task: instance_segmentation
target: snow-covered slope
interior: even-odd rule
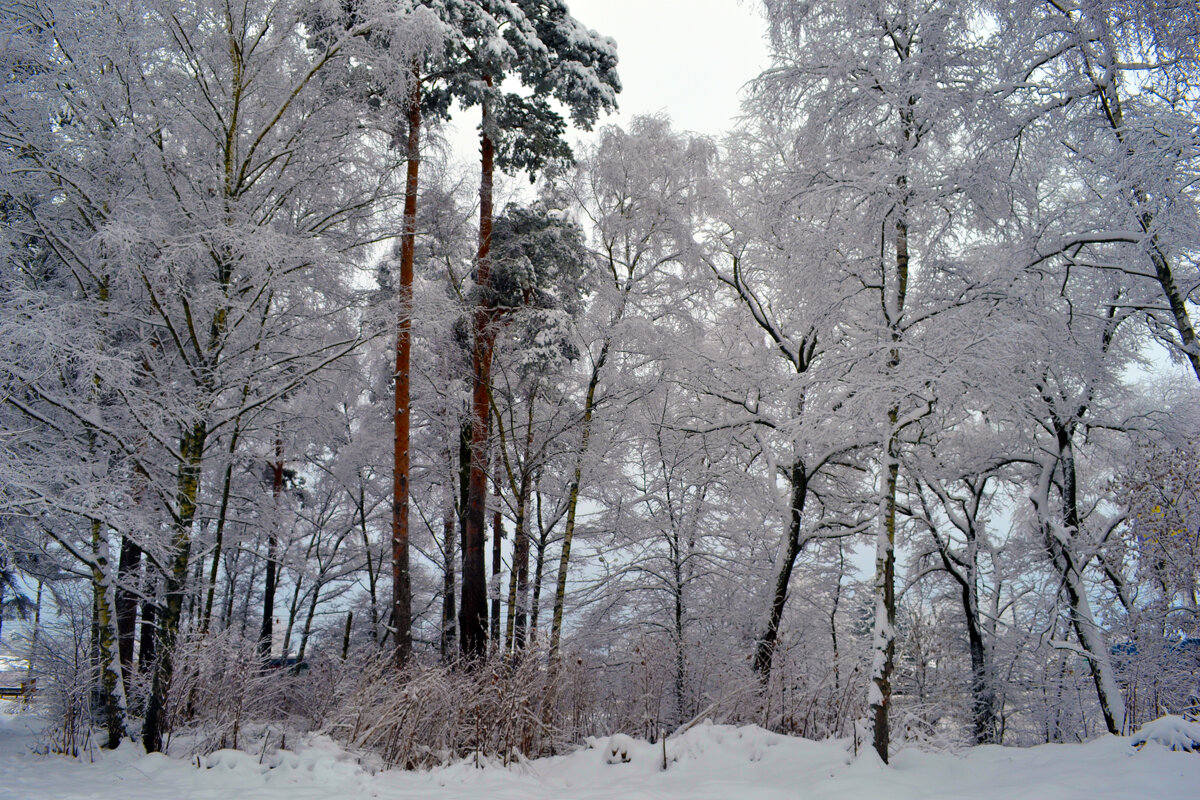
[[[411,800],[521,800],[556,799],[691,800],[860,799],[870,800],[951,798],[1043,800],[1095,800],[1101,798],[1187,800],[1200,797],[1200,755],[1172,751],[1154,741],[1137,750],[1128,739],[1105,737],[1082,745],[1049,745],[1028,749],[981,747],[955,754],[902,751],[885,767],[869,751],[855,760],[846,751],[846,741],[813,742],[780,736],[752,727],[700,725],[667,744],[668,770],[662,771],[663,747],[626,738],[593,741],[591,748],[564,756],[504,767],[463,763],[426,773],[372,772],[325,737],[311,737],[291,750],[260,756],[222,750],[196,762],[142,754],[129,745],[94,762],[33,755],[30,717],[0,716],[0,798],[39,800],[344,800],[378,797]]]

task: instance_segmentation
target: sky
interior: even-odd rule
[[[667,112],[676,128],[716,135],[729,128],[740,111],[739,89],[767,66],[767,50],[763,39],[764,29],[759,3],[749,0],[568,0],[573,15],[589,28],[616,39],[623,90],[619,97],[620,113],[616,120],[624,124],[634,115]]]
[[[636,115],[666,113],[676,128],[717,136],[732,126],[740,111],[740,89],[769,63],[759,2],[755,0],[568,0],[570,12],[584,25],[616,40],[623,91],[618,95],[619,113],[600,119],[599,126],[616,123],[625,126]],[[477,151],[477,110],[457,113],[449,140],[459,159],[472,162]],[[572,130],[568,136],[573,140],[583,134]]]

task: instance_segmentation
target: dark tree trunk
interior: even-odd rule
[[[119,560],[116,596],[116,607],[118,638],[118,648],[125,693],[128,698],[130,690],[130,678],[133,669],[136,631],[138,593],[133,587],[138,584],[142,550],[127,534],[123,538]]]
[[[1068,598],[1071,622],[1088,662],[1107,730],[1114,735],[1126,735],[1125,704],[1112,666],[1107,643],[1093,615],[1076,555],[1047,527],[1045,534],[1047,549],[1062,579],[1062,587]],[[1062,511],[1065,537],[1072,538],[1078,535],[1081,528],[1081,518],[1079,514],[1077,480],[1072,440],[1073,432],[1056,416],[1052,421],[1059,449],[1058,465],[1062,476]]]
[[[535,549],[535,572],[531,594],[529,616],[529,645],[536,644],[539,625],[540,599],[544,573],[545,557],[548,541],[548,532],[544,526],[542,512],[542,497],[540,491],[536,493],[538,536]]]
[[[181,440],[180,452],[182,460],[177,480],[176,516],[172,546],[174,556],[164,587],[164,603],[158,622],[158,635],[155,647],[157,656],[143,729],[143,744],[147,752],[161,751],[166,715],[166,698],[173,676],[173,651],[179,630],[186,590],[191,543],[191,529],[195,515],[202,465],[202,455],[208,431],[204,423],[197,423]]]
[[[460,609],[460,642],[462,655],[470,662],[483,658],[487,650],[487,597],[484,562],[487,448],[490,410],[491,366],[494,345],[493,310],[489,296],[490,284],[490,251],[493,217],[494,144],[490,135],[491,118],[488,103],[485,99],[481,132],[481,167],[479,247],[476,262],[476,283],[480,291],[473,319],[474,341],[472,351],[472,368],[473,374],[468,491],[464,528],[462,594]]]
[[[157,607],[153,599],[149,597],[141,604],[141,624],[138,657],[138,668],[140,673],[144,674],[149,672],[155,659],[156,625]]]
[[[456,517],[453,485],[447,487],[443,524],[443,593],[440,656],[443,663],[449,662],[456,654],[456,569],[455,565],[456,549],[455,541]]]
[[[497,458],[494,482],[496,505],[493,512],[492,527],[492,549],[491,582],[488,590],[491,595],[490,606],[490,619],[489,632],[493,647],[498,647],[500,642],[501,607],[500,596],[503,527],[502,516],[499,505],[501,492],[499,479],[500,471],[499,459]]]
[[[776,565],[776,578],[767,619],[755,643],[753,668],[763,687],[769,682],[775,648],[778,639],[779,627],[786,604],[791,577],[796,559],[800,551],[800,533],[807,493],[807,475],[803,462],[798,459],[791,468],[789,477],[792,485],[791,511],[786,542],[779,555],[781,562]]]
[[[274,504],[274,514],[268,532],[268,545],[265,569],[265,577],[262,619],[259,638],[259,652],[264,661],[269,660],[273,637],[275,597],[278,579],[277,551],[280,523],[284,470],[282,439],[277,437],[275,443],[276,460],[272,465],[272,492]]]

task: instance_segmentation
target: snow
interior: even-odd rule
[[[377,771],[324,736],[304,736],[285,750],[260,754],[225,750],[197,760],[146,754],[128,743],[112,753],[95,753],[77,760],[35,754],[33,729],[42,723],[33,716],[9,713],[0,705],[0,798],[75,800],[222,800],[233,797],[257,800],[338,800],[375,797],[420,800],[483,798],[490,800],[599,800],[603,798],[654,798],[658,800],[746,800],[868,798],[876,800],[931,798],[1097,800],[1103,798],[1200,797],[1200,757],[1163,746],[1132,747],[1130,739],[1106,736],[1087,743],[1028,748],[976,747],[957,754],[902,750],[885,767],[868,747],[854,758],[845,739],[815,742],[781,736],[758,728],[701,724],[666,742],[667,770],[662,769],[664,746],[621,736],[593,739],[585,749],[558,757],[477,768],[472,759],[428,772]],[[1178,731],[1195,724],[1174,718],[1142,729]]]
[[[1168,715],[1148,723],[1142,727],[1131,740],[1131,744],[1136,747],[1142,747],[1149,743],[1156,743],[1174,751],[1200,752],[1200,724],[1189,721],[1179,716]]]

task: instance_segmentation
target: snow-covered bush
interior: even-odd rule
[[[1131,744],[1140,749],[1150,742],[1164,746],[1174,751],[1200,752],[1200,723],[1175,715],[1167,715],[1147,723],[1132,737]]]

